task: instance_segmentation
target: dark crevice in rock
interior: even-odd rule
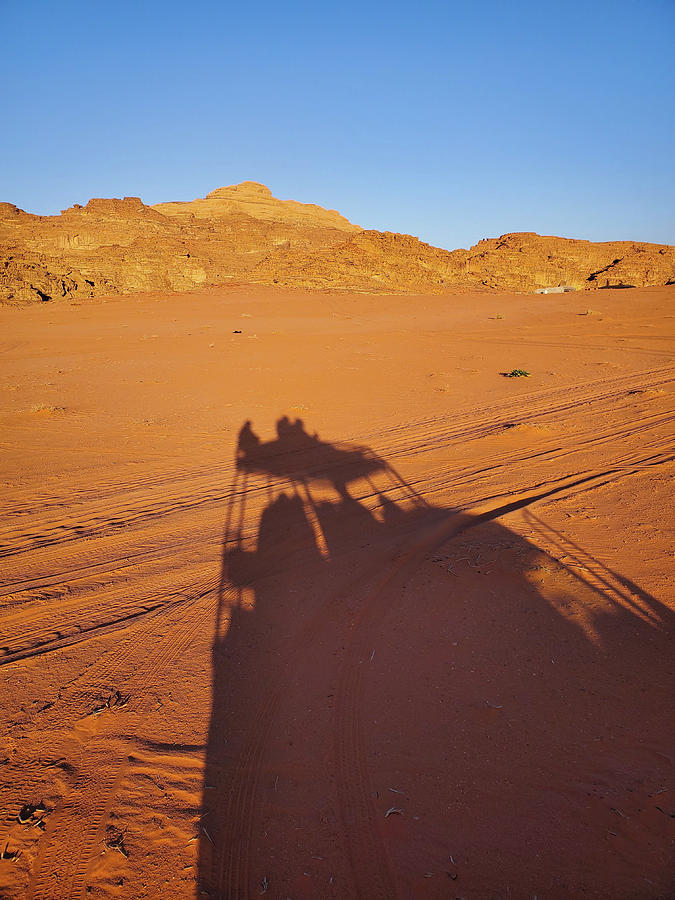
[[[31,284],[31,289],[35,291],[38,295],[41,301],[44,302],[51,301],[52,297],[48,294]]]
[[[618,258],[613,260],[613,262],[604,267],[588,276],[587,281],[594,281],[597,277],[599,275],[607,271],[622,261],[622,258]]]

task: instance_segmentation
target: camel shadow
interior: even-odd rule
[[[605,896],[631,896],[629,866],[617,866],[606,828],[619,834],[625,823],[611,810],[642,801],[663,776],[663,761],[654,753],[668,744],[663,720],[653,717],[644,695],[661,679],[672,616],[656,599],[626,582],[611,597],[496,521],[510,506],[481,517],[431,505],[388,462],[367,447],[324,441],[283,417],[272,440],[261,441],[248,420],[239,431],[233,482],[226,511],[214,642],[212,703],[203,789],[197,896],[244,899],[266,893],[282,897],[445,897],[458,877],[474,896],[499,896],[507,883],[514,896],[571,896],[585,891]],[[669,872],[658,840],[647,853],[649,878],[665,885]]]

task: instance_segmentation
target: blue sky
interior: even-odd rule
[[[449,250],[513,230],[601,240],[633,239],[675,244],[675,0],[615,0],[415,2],[223,2],[156,0],[107,3],[0,0],[3,47],[0,62],[3,103],[0,151],[0,197],[34,213],[50,214],[94,196],[139,195],[146,203],[199,197],[219,186],[250,180],[265,182],[276,195],[336,208],[363,227],[411,233]]]

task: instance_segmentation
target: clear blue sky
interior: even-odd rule
[[[491,0],[454,2],[377,0],[220,2],[0,0],[2,107],[0,154],[0,198],[44,215],[96,196],[139,195],[146,203],[198,197],[217,187],[245,180],[264,181],[276,195],[336,208],[363,227],[409,232],[443,248],[466,247],[483,237],[524,230],[597,240],[632,239],[675,244],[675,0]]]

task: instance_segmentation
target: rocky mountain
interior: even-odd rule
[[[524,233],[483,240],[468,250],[445,251],[405,235],[362,230],[334,210],[275,198],[267,187],[252,181],[215,190],[202,199],[145,206],[139,198],[91,199],[85,206],[75,205],[56,216],[34,216],[8,203],[0,203],[0,302],[21,303],[70,297],[83,298],[152,290],[179,291],[233,282],[271,284],[327,290],[382,292],[438,292],[473,289],[524,291],[563,283],[582,289],[625,285],[642,286],[675,282],[675,247],[634,242],[597,243]]]
[[[356,232],[361,229],[334,210],[328,210],[313,204],[306,204],[291,200],[284,201],[274,198],[269,188],[262,184],[248,181],[240,184],[216,189],[203,198],[185,202],[171,202],[156,204],[153,209],[167,216],[182,221],[226,219],[237,213],[242,213],[255,219],[270,222],[283,222],[297,227],[320,228],[333,228],[346,232]]]
[[[86,206],[75,205],[56,216],[33,216],[8,203],[0,204],[0,302],[26,302],[71,296],[88,297],[153,290],[176,291],[246,279],[246,274],[268,254],[280,250],[307,252],[337,244],[360,229],[338,213],[308,204],[277,200],[266,187],[249,181],[238,185],[219,189],[201,200],[145,206],[139,198],[91,199]]]
[[[568,284],[580,290],[610,287],[663,285],[675,279],[675,247],[634,241],[594,242],[557,237],[546,237],[531,233],[515,233],[481,241],[471,248],[467,261],[467,276],[478,279],[487,287],[511,291],[530,291],[540,287]]]
[[[526,233],[507,234],[497,238],[482,240],[468,250],[444,251],[424,243],[411,236],[373,231],[361,231],[340,244],[306,253],[296,249],[266,256],[252,271],[255,278],[289,286],[358,291],[397,291],[438,292],[467,289],[490,289],[528,293],[546,286],[569,285],[579,290],[611,287],[641,287],[675,282],[675,247],[637,242],[615,242],[599,243]]]

